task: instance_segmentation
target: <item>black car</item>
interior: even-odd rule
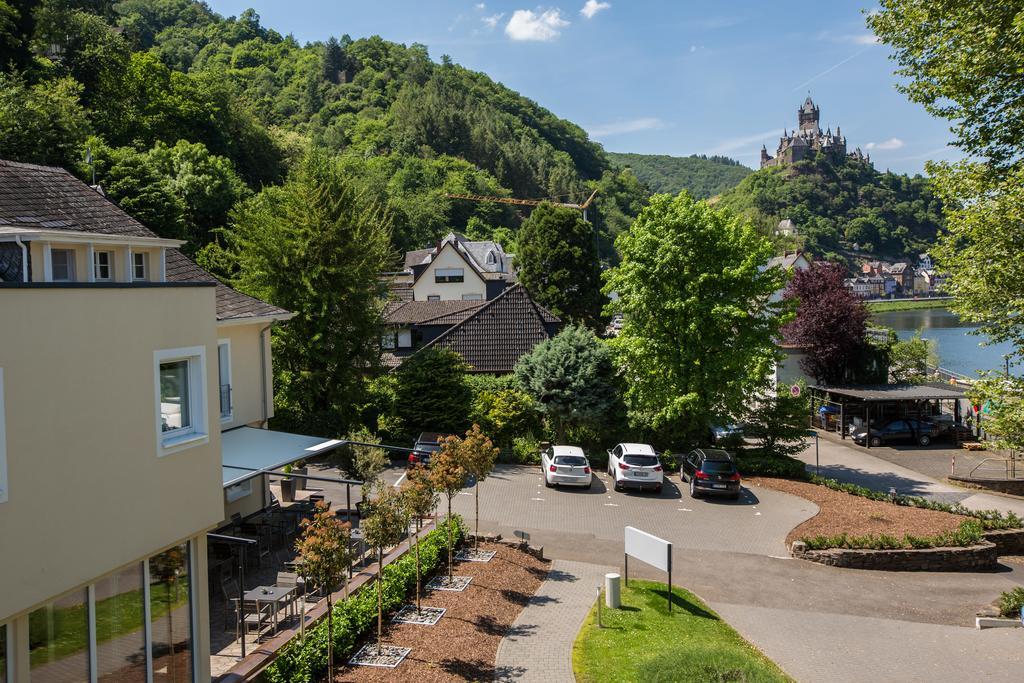
[[[688,481],[691,497],[696,498],[704,494],[727,496],[734,500],[739,498],[741,489],[740,477],[734,458],[722,449],[694,449],[683,458],[680,473],[682,481]]]
[[[870,445],[875,448],[891,442],[912,442],[926,447],[939,435],[940,430],[934,423],[916,418],[899,418],[871,424],[871,432]],[[863,445],[867,440],[867,428],[861,427],[854,430],[851,435],[854,442]]]
[[[420,434],[414,446],[414,452],[408,456],[408,463],[409,467],[416,465],[429,466],[431,456],[440,450],[440,440],[449,435],[429,432],[425,432]]]

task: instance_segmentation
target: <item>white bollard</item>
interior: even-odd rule
[[[606,606],[613,609],[618,609],[621,605],[620,580],[620,575],[616,573],[609,573],[605,575],[605,600]]]

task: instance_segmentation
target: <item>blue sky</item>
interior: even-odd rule
[[[796,127],[796,110],[809,92],[821,109],[822,127],[840,125],[850,147],[861,146],[871,154],[877,168],[912,173],[921,172],[927,159],[952,159],[961,156],[946,144],[952,139],[946,122],[932,118],[897,92],[888,47],[876,43],[865,27],[863,10],[871,5],[843,0],[820,2],[588,0],[535,5],[526,2],[441,0],[355,2],[348,0],[207,0],[215,11],[229,16],[253,6],[265,25],[305,42],[348,34],[355,38],[376,34],[398,43],[425,43],[436,61],[445,53],[462,65],[482,72],[535,100],[558,115],[580,124],[609,150],[680,155],[699,153],[728,155],[748,165],[756,166],[762,142],[772,151],[783,128]]]

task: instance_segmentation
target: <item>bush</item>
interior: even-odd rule
[[[473,400],[471,418],[473,422],[480,425],[499,445],[506,446],[511,444],[512,440],[517,434],[534,433],[542,428],[541,417],[538,404],[526,393],[518,389],[503,389],[498,391],[486,390],[476,394]]]
[[[1024,587],[1017,587],[1009,591],[1003,592],[1000,596],[998,603],[1001,616],[1008,617],[1020,617],[1022,608],[1024,605]]]
[[[512,445],[512,450],[515,462],[519,464],[540,464],[540,441],[531,434],[513,438]]]
[[[957,529],[928,537],[905,535],[901,538],[885,534],[873,534],[861,536],[851,536],[845,533],[834,536],[821,536],[799,539],[806,544],[809,550],[821,550],[835,548],[880,550],[897,549],[920,549],[944,547],[961,547],[975,545],[983,539],[982,525],[978,520],[971,519],[963,521]]]
[[[310,683],[323,679],[327,669],[327,623],[325,619],[306,631],[305,640],[294,639],[282,648],[277,657],[265,670],[265,678],[271,683]],[[377,622],[377,592],[370,583],[361,590],[334,606],[333,613],[334,636],[333,651],[336,660],[344,661],[351,655],[360,637]],[[402,604],[409,589],[415,585],[416,575],[415,555],[406,552],[400,559],[384,568],[382,583],[383,606],[386,613],[392,611]],[[421,569],[424,575],[433,572],[447,556],[447,526],[446,522],[420,540]],[[456,544],[464,537],[465,528],[459,517],[453,519]]]
[[[808,475],[803,462],[787,456],[772,456],[739,454],[737,458],[737,467],[743,477],[753,476],[774,477],[801,480],[808,480]]]

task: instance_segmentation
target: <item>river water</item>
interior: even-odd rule
[[[895,330],[900,339],[910,338],[920,329],[923,338],[935,341],[941,367],[973,377],[978,370],[1002,370],[1005,366],[1004,355],[1013,351],[1012,344],[1006,342],[997,344],[983,345],[988,339],[984,336],[971,333],[977,328],[961,321],[956,314],[944,308],[912,310],[874,313],[870,319],[872,323]],[[1011,366],[1011,372],[1016,374],[1024,368]]]

